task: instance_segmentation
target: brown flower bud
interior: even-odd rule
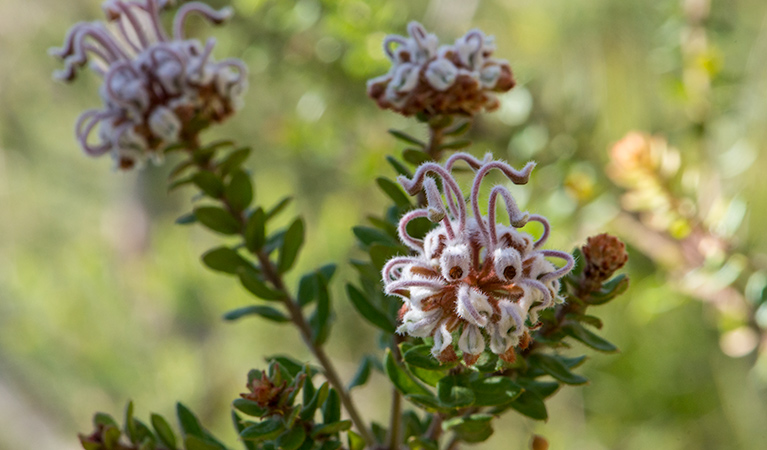
[[[549,444],[547,440],[543,437],[539,435],[533,435],[531,442],[531,450],[549,450]]]
[[[628,259],[628,255],[625,248],[625,244],[616,237],[605,233],[588,238],[586,245],[582,246],[582,251],[585,265],[583,273],[584,279],[592,282],[597,285],[611,277],[613,273],[625,265]]]

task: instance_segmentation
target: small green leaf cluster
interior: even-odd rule
[[[233,419],[244,446],[249,450],[336,450],[342,446],[340,432],[348,431],[350,441],[360,438],[350,431],[352,425],[351,420],[341,420],[341,404],[339,392],[324,381],[318,388],[312,380],[318,370],[284,356],[271,358],[267,371],[253,370],[248,374],[248,386],[251,391],[233,402]]]
[[[293,268],[305,240],[305,227],[302,218],[295,218],[286,228],[271,229],[272,220],[285,210],[291,201],[290,197],[284,198],[269,208],[256,205],[254,188],[249,175],[242,166],[250,154],[250,148],[235,148],[230,141],[219,141],[207,146],[191,150],[188,159],[178,165],[171,173],[171,190],[181,186],[194,186],[199,190],[198,205],[192,212],[176,220],[181,224],[197,223],[218,234],[238,237],[234,243],[213,248],[203,254],[202,261],[211,270],[237,277],[244,288],[254,296],[270,303],[245,306],[228,312],[223,317],[231,321],[248,316],[258,316],[274,322],[283,323],[297,320],[293,302],[281,277]],[[301,277],[296,303],[302,308],[314,303],[315,309],[308,321],[314,343],[321,346],[329,335],[331,312],[328,285],[335,271],[335,265],[327,265]]]
[[[151,426],[134,417],[134,404],[130,402],[126,405],[124,423],[121,427],[113,417],[105,413],[96,413],[93,419],[94,431],[89,435],[79,435],[80,441],[85,450],[175,450],[179,449],[190,450],[227,450],[227,447],[202,426],[194,413],[181,403],[177,404],[176,412],[181,431],[180,436],[175,433],[167,420],[159,414],[151,414],[150,420]]]

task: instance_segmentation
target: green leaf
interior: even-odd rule
[[[445,431],[452,431],[462,441],[469,443],[475,443],[482,442],[489,438],[493,433],[491,422],[494,416],[487,414],[474,414],[467,417],[457,417],[443,422],[442,427]]]
[[[266,219],[267,221],[271,219],[281,212],[289,205],[292,200],[292,196],[284,198],[270,210],[266,214]]]
[[[212,172],[208,171],[201,171],[193,174],[191,177],[192,182],[206,194],[210,197],[217,199],[221,197],[224,191],[224,187],[222,182],[218,176]]]
[[[457,140],[452,142],[451,142],[440,145],[440,150],[456,150],[465,148],[471,146],[471,141],[467,140]]]
[[[613,344],[603,338],[588,330],[579,323],[577,322],[566,322],[562,330],[568,335],[594,349],[605,352],[615,352],[619,349]]]
[[[463,123],[459,125],[451,130],[445,132],[444,134],[447,136],[459,136],[464,134],[470,129],[471,125],[471,120],[468,120]]]
[[[231,415],[232,420],[238,435],[245,429],[245,425],[243,420],[239,416],[236,411],[232,410]],[[243,440],[242,443],[247,450],[257,450],[256,444],[252,442]],[[170,448],[175,449],[175,446]]]
[[[377,272],[380,272],[384,266],[390,259],[403,253],[402,247],[398,246],[396,247],[386,244],[373,243],[375,244],[370,245],[369,250],[371,261],[375,267]]]
[[[473,404],[475,400],[472,390],[463,385],[463,378],[457,375],[448,375],[440,380],[437,384],[438,399],[442,405],[448,408],[459,408],[469,406]]]
[[[510,403],[510,406],[522,414],[536,420],[546,420],[548,417],[545,404],[541,398],[536,394],[530,391],[525,391],[516,399]]]
[[[108,426],[113,426],[119,428],[118,424],[112,416],[105,413],[99,412],[94,415],[93,420],[93,424],[96,429],[99,425]]]
[[[312,398],[311,401],[305,404],[300,413],[300,418],[304,421],[311,421],[313,418],[318,407],[325,402],[326,399],[329,394],[329,385],[326,381],[316,392]]]
[[[587,359],[587,355],[583,355],[578,357],[568,357],[560,356],[559,359],[570,369],[576,368],[583,364]]]
[[[124,427],[124,431],[126,435],[133,444],[139,443],[138,436],[136,426],[133,415],[134,413],[134,406],[132,401],[129,401],[126,406],[125,410]]]
[[[170,449],[176,449],[176,436],[168,422],[160,414],[151,414],[151,423],[158,437],[163,445]]]
[[[318,450],[336,450],[340,449],[342,445],[340,441],[334,440],[327,440],[321,444]]]
[[[207,206],[208,207],[199,207],[194,210],[194,214],[198,221],[211,230],[227,235],[237,234],[241,228],[239,222],[226,211],[223,208]]]
[[[408,208],[412,206],[409,197],[407,196],[399,185],[387,178],[383,177],[380,177],[376,180],[378,185],[397,206],[404,208]]]
[[[248,250],[254,253],[258,252],[264,245],[266,241],[265,225],[266,223],[266,215],[264,211],[261,207],[257,207],[247,220],[244,236],[246,246]]]
[[[406,399],[419,406],[429,411],[445,411],[445,408],[433,394],[426,395],[424,394],[411,394],[403,396]]]
[[[625,274],[620,274],[604,284],[600,290],[591,293],[587,300],[590,305],[600,305],[606,303],[620,295],[626,292],[629,286],[629,280]]]
[[[197,219],[194,213],[188,213],[178,217],[175,221],[175,223],[179,225],[189,225],[197,222]]]
[[[278,266],[280,273],[286,273],[293,265],[304,241],[304,225],[302,219],[297,218],[286,231],[283,243],[280,252]]]
[[[327,281],[321,275],[315,275],[317,286],[317,305],[315,311],[310,320],[310,325],[312,329],[312,340],[317,345],[322,345],[326,340],[329,334],[330,322],[330,299],[328,290]]]
[[[437,371],[424,369],[407,365],[407,369],[414,377],[430,386],[436,387],[438,383],[445,375],[445,371]]]
[[[170,183],[168,187],[168,191],[169,193],[182,186],[193,183],[193,178],[194,177],[191,176],[179,179],[178,179]]]
[[[224,195],[232,209],[239,212],[244,211],[251,203],[253,199],[253,188],[251,180],[247,173],[239,169],[232,172],[229,183],[226,186],[224,190]]]
[[[224,176],[230,172],[230,171],[238,169],[247,159],[251,151],[251,149],[247,147],[243,147],[233,151],[230,153],[219,163],[218,168]]]
[[[364,295],[364,294],[351,284],[347,284],[347,293],[350,300],[357,311],[367,320],[382,330],[388,333],[395,333],[396,327],[385,313],[372,303],[372,301]]]
[[[317,298],[317,282],[316,273],[309,273],[304,275],[303,275],[299,282],[297,297],[298,302],[301,307],[303,307],[309,304]]]
[[[522,386],[525,391],[537,394],[540,398],[545,399],[554,394],[561,385],[555,381],[540,381],[521,378],[516,381]]]
[[[227,247],[218,247],[208,251],[202,255],[202,260],[205,265],[212,270],[235,275],[240,267],[247,267],[251,264],[239,255],[237,251]]]
[[[437,441],[420,436],[410,436],[407,441],[407,445],[409,450],[438,450],[438,445]]]
[[[433,398],[433,393],[419,383],[400,366],[396,362],[390,349],[386,349],[385,366],[385,372],[396,388],[405,395],[421,395]]]
[[[258,442],[259,441],[270,440],[275,438],[284,432],[284,425],[280,417],[272,417],[270,418],[246,427],[240,434],[241,438]]]
[[[432,158],[428,154],[423,151],[417,149],[411,148],[406,148],[402,153],[404,160],[416,166],[418,166],[426,162],[432,161]]]
[[[277,443],[278,449],[283,450],[296,450],[303,444],[306,439],[306,433],[303,426],[299,425],[284,433],[278,438]]]
[[[274,322],[281,323],[290,322],[291,319],[277,309],[268,306],[256,305],[239,308],[228,312],[223,316],[224,320],[231,321],[237,320],[243,317],[251,315],[257,315]]]
[[[295,359],[285,355],[275,355],[267,358],[268,362],[274,361],[278,362],[283,368],[285,368],[290,375],[295,378],[300,373],[305,370],[308,366],[301,362]],[[309,368],[309,373],[316,372],[317,369]]]
[[[404,142],[424,148],[426,147],[426,144],[422,141],[408,134],[398,130],[391,129],[387,131],[391,134],[391,135],[400,140]]]
[[[578,314],[574,313],[570,313],[564,317],[569,320],[573,320],[587,324],[596,328],[600,330],[603,326],[602,320],[597,317],[589,315]]]
[[[377,229],[363,226],[355,226],[353,231],[358,240],[365,246],[369,246],[373,244],[378,243],[390,246],[397,246],[398,244],[394,239],[387,234]]]
[[[254,401],[243,398],[239,398],[234,400],[232,404],[235,409],[241,412],[250,416],[257,417],[262,417],[267,411],[259,405]]]
[[[348,430],[347,435],[348,442],[348,446],[349,450],[365,450],[365,442],[363,438],[358,434],[352,430]]]
[[[222,449],[218,446],[208,442],[202,438],[197,436],[191,435],[184,438],[185,450],[219,450]]]
[[[341,417],[341,407],[340,396],[337,390],[331,388],[328,397],[322,407],[323,421],[325,423],[331,423],[339,421]]]
[[[403,175],[409,178],[412,178],[412,172],[403,164],[391,155],[385,157],[387,161],[394,169],[398,175]]]
[[[347,388],[348,391],[352,390],[354,387],[361,386],[365,384],[369,378],[371,371],[372,365],[370,360],[371,356],[366,355],[359,366],[357,371],[349,384]]]
[[[425,344],[413,347],[404,352],[403,357],[404,360],[408,365],[432,371],[449,369],[455,366],[457,363],[442,363],[431,355],[431,346]]]
[[[580,375],[572,373],[564,362],[555,356],[541,353],[534,353],[527,358],[528,362],[531,366],[539,368],[556,379],[566,384],[577,385],[586,383],[588,379]]]
[[[176,406],[177,417],[184,436],[194,436],[204,438],[205,434],[196,416],[185,406],[179,402]]]
[[[494,377],[482,378],[471,382],[469,386],[474,393],[476,406],[497,406],[507,403],[517,397],[522,391],[522,387],[510,379],[502,376],[496,376]]]
[[[145,448],[151,446],[153,449],[156,444],[156,439],[153,432],[151,430],[147,425],[138,419],[134,419],[135,429],[136,443],[141,445],[141,448]]]
[[[237,272],[242,285],[256,297],[266,300],[281,300],[285,298],[284,293],[275,290],[267,286],[254,271],[243,268],[240,268]]]
[[[320,425],[315,425],[312,430],[310,435],[312,439],[322,436],[332,435],[340,432],[345,431],[350,429],[352,424],[350,420],[344,420],[324,424]]]

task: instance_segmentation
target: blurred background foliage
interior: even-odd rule
[[[510,61],[520,86],[503,96],[500,111],[480,117],[471,133],[477,156],[489,150],[519,166],[531,158],[539,162],[529,185],[512,188],[522,208],[549,216],[553,226],[552,247],[571,248],[603,229],[621,236],[630,244],[632,289],[600,312],[606,325],[604,335],[623,350],[619,355],[594,354],[582,370],[592,384],[563,390],[549,404],[549,423],[536,423],[512,414],[499,421],[496,434],[482,448],[524,449],[534,431],[561,449],[757,449],[767,442],[767,361],[759,330],[767,327],[765,295],[767,195],[764,174],[767,164],[767,2],[753,0],[705,1],[633,0],[391,0],[233,0],[237,15],[232,24],[212,30],[193,29],[191,34],[217,37],[216,57],[241,56],[250,67],[250,88],[243,111],[207,137],[230,137],[255,148],[250,162],[260,203],[271,204],[287,192],[296,198],[291,208],[307,217],[307,245],[298,271],[358,255],[350,228],[387,203],[372,181],[381,174],[391,175],[383,157],[402,150],[385,129],[398,127],[421,137],[425,132],[414,122],[377,109],[365,94],[365,80],[388,69],[380,44],[386,32],[404,34],[407,21],[419,20],[449,41],[475,26],[497,37],[498,55]],[[180,228],[172,222],[187,206],[192,190],[166,194],[167,165],[125,174],[110,171],[110,161],[83,158],[73,135],[73,124],[80,111],[98,105],[97,78],[87,73],[72,87],[51,82],[50,74],[60,64],[46,54],[76,21],[102,19],[99,0],[3,0],[0,4],[0,390],[0,448],[76,449],[76,431],[87,431],[93,410],[115,413],[132,397],[142,418],[151,410],[170,415],[176,400],[185,401],[219,435],[236,442],[227,411],[231,400],[244,391],[247,370],[264,365],[263,356],[286,352],[309,359],[294,329],[252,319],[224,325],[221,313],[251,301],[233,280],[207,272],[198,257],[216,238],[195,227]],[[606,174],[610,147],[632,129],[667,139],[663,190],[643,204],[631,203],[623,190],[642,190],[642,184],[616,186]],[[340,289],[354,274],[344,266],[335,282],[337,322],[328,348],[349,380],[362,353],[376,346],[373,328],[357,319]],[[367,417],[386,422],[389,392],[371,385],[355,393]],[[679,202],[652,202],[666,194]]]

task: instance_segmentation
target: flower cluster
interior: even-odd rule
[[[498,108],[498,101],[492,93],[509,91],[515,84],[508,61],[492,58],[495,47],[492,37],[474,29],[455,41],[454,45],[439,45],[437,37],[427,32],[422,25],[412,21],[408,26],[409,38],[392,34],[383,41],[384,51],[392,62],[392,68],[387,74],[368,81],[368,95],[376,101],[381,108],[393,110],[407,116],[422,113],[428,116],[460,114],[470,116],[485,110],[492,110]]]
[[[423,190],[427,201],[427,206],[408,213],[401,218],[398,229],[401,241],[414,251],[414,256],[396,257],[387,262],[382,271],[386,293],[399,296],[404,300],[399,331],[416,337],[434,336],[433,355],[441,361],[451,361],[457,358],[453,344],[456,339],[466,364],[473,365],[485,349],[487,337],[491,351],[507,362],[515,360],[514,346],[525,348],[530,342],[529,330],[537,325],[539,311],[562,301],[559,297],[559,279],[573,268],[573,259],[567,252],[540,249],[549,236],[550,226],[545,217],[520,211],[508,189],[502,186],[494,186],[490,192],[487,217],[481,215],[479,201],[481,182],[491,170],[498,169],[515,184],[526,184],[535,163],[529,163],[519,172],[504,162],[491,160],[490,155],[481,161],[465,153],[457,153],[447,160],[444,167],[432,162],[422,164],[411,179],[400,177],[399,182],[412,196]],[[452,174],[453,166],[460,161],[467,163],[475,172],[470,198],[473,216],[469,216],[463,194]],[[420,241],[407,233],[408,224],[421,216],[439,224]],[[537,240],[519,229],[532,220],[543,225],[543,233]],[[510,226],[496,223],[495,211],[499,196],[505,204]],[[564,265],[557,267],[549,261],[550,256],[564,261]]]
[[[86,153],[94,157],[110,152],[120,169],[129,169],[143,162],[148,157],[161,158],[163,149],[171,144],[192,142],[200,131],[212,123],[224,120],[238,108],[247,83],[247,69],[239,59],[227,59],[217,62],[210,56],[216,40],[210,38],[204,46],[199,40],[184,38],[185,21],[192,14],[197,13],[214,23],[220,23],[230,16],[231,10],[216,11],[204,4],[196,2],[187,3],[180,8],[174,18],[172,37],[167,34],[160,21],[159,11],[168,4],[159,0],[107,0],[103,6],[109,23],[78,23],[69,31],[63,47],[51,52],[65,61],[65,69],[56,73],[56,77],[66,81],[72,80],[79,68],[90,62],[90,67],[104,79],[100,90],[104,108],[85,111],[79,118],[76,127],[77,138]],[[97,138],[91,136],[98,126]]]

